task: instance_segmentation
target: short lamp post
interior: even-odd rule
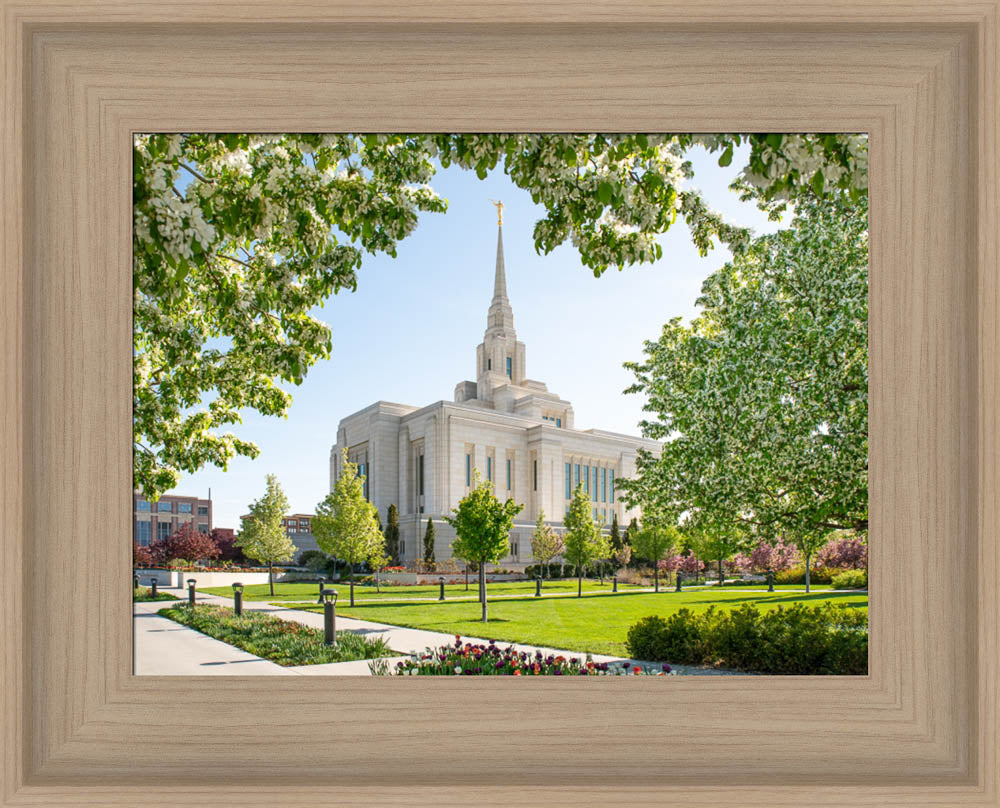
[[[234,612],[237,617],[242,616],[243,608],[243,596],[244,584],[239,582],[235,582],[232,584],[234,603]]]
[[[317,603],[323,603],[323,593],[325,586],[326,576],[322,575],[318,575],[318,598]]]
[[[134,589],[138,589],[140,585],[140,579],[138,574],[134,574]]]
[[[150,582],[151,592],[151,596],[154,600],[158,594],[157,586],[158,588],[158,580],[156,577],[152,577]]]
[[[676,592],[682,592],[682,584],[683,574],[679,569],[676,574]]]
[[[321,593],[324,609],[324,644],[327,646],[332,646],[336,644],[336,620],[335,607],[338,596],[337,590],[324,588]]]
[[[195,591],[196,579],[187,579],[188,589],[188,600],[189,606],[193,609],[195,605]]]
[[[445,601],[445,583],[442,575],[439,579],[439,601]]]
[[[617,593],[618,591],[618,581],[616,573],[613,577],[613,593]]]
[[[772,570],[768,570],[767,574],[768,588],[768,592],[774,592],[774,574]]]
[[[541,588],[542,580],[540,576],[535,578],[536,588],[535,597],[541,597]]]

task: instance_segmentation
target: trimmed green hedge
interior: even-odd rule
[[[847,570],[834,576],[832,580],[833,587],[836,589],[868,589],[868,574],[867,570],[862,569],[860,570]]]
[[[346,631],[337,632],[337,645],[330,647],[323,645],[324,634],[321,630],[254,611],[245,609],[241,617],[236,617],[232,608],[198,604],[193,610],[185,604],[159,610],[158,614],[199,631],[211,637],[283,666],[290,666],[350,661],[388,656],[392,653],[382,638],[371,639]]]
[[[805,567],[797,567],[786,570],[780,571],[775,574],[775,584],[788,584],[805,585]],[[832,583],[833,576],[837,574],[840,570],[820,567],[820,568],[810,568],[810,583],[828,585]]]
[[[863,675],[868,673],[868,621],[866,612],[829,604],[813,607],[798,604],[763,612],[747,603],[735,610],[718,610],[713,606],[704,612],[696,614],[685,608],[665,619],[657,616],[645,617],[629,629],[626,643],[632,658],[676,664],[705,665],[762,673]]]

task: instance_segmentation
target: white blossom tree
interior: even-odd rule
[[[807,554],[816,537],[837,529],[866,532],[868,516],[868,256],[866,200],[852,202],[846,197],[824,200],[802,197],[795,201],[795,215],[790,228],[755,240],[747,250],[706,280],[699,303],[702,312],[687,326],[676,318],[665,325],[659,339],[645,344],[645,361],[627,364],[638,380],[630,390],[646,396],[645,410],[652,416],[641,424],[644,436],[665,441],[660,458],[640,451],[635,479],[621,481],[625,501],[684,516],[684,523],[699,534],[718,540],[736,529],[748,536],[772,536],[783,532],[802,539],[800,549]]]
[[[534,229],[535,250],[545,253],[570,240],[584,265],[598,276],[608,268],[655,261],[662,253],[656,238],[682,218],[702,254],[718,240],[740,255],[751,243],[748,231],[725,223],[687,183],[693,173],[685,153],[697,145],[719,154],[720,164],[732,162],[735,146],[749,145],[749,158],[736,187],[774,214],[796,193],[862,197],[867,186],[867,138],[862,135],[522,135],[328,135],[155,134],[136,136],[134,154],[134,475],[137,486],[150,500],[177,484],[181,471],[194,472],[207,463],[225,468],[234,455],[257,456],[256,445],[222,429],[239,422],[241,409],[284,416],[292,399],[283,385],[299,385],[312,364],[331,355],[331,329],[309,313],[334,293],[356,289],[363,254],[396,254],[396,244],[414,230],[420,213],[444,212],[447,203],[429,185],[438,165],[474,170],[481,179],[498,166],[546,212]]]

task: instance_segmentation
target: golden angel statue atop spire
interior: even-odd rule
[[[490,200],[493,205],[497,208],[498,218],[498,225],[502,225],[502,220],[503,212],[504,205],[502,201],[498,201]]]

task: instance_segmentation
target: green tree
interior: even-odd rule
[[[638,381],[629,390],[646,396],[645,410],[654,416],[640,424],[645,437],[665,441],[659,457],[640,450],[635,478],[621,481],[626,501],[686,515],[695,526],[713,534],[734,526],[745,534],[809,536],[840,529],[866,533],[868,521],[868,243],[866,201],[798,199],[790,228],[755,240],[747,251],[706,279],[698,302],[702,312],[687,326],[678,318],[666,324],[658,341],[646,342],[644,363],[627,363]]]
[[[544,511],[540,509],[535,529],[530,539],[530,543],[533,556],[538,563],[539,570],[538,577],[542,577],[542,564],[546,569],[546,576],[549,575],[549,565],[551,560],[563,552],[564,546],[563,539],[550,525],[546,524]]]
[[[386,545],[386,553],[390,563],[399,564],[399,543],[400,537],[398,508],[395,504],[390,504],[387,513],[387,522],[384,533]]]
[[[643,526],[633,537],[631,549],[636,556],[647,560],[653,565],[654,573],[654,586],[655,592],[659,593],[659,579],[658,575],[659,563],[677,546],[680,536],[676,526],[645,517]]]
[[[456,530],[456,538],[452,546],[452,553],[464,560],[474,562],[478,565],[482,612],[482,622],[487,622],[487,595],[485,577],[485,564],[498,562],[507,554],[509,547],[509,537],[514,518],[524,507],[509,499],[501,503],[494,493],[492,483],[482,480],[477,471],[473,482],[474,488],[461,500],[453,511],[454,516],[445,516],[445,521]]]
[[[432,519],[428,517],[425,534],[423,539],[424,557],[424,562],[427,566],[428,571],[434,572],[435,568],[435,530]]]
[[[564,537],[565,547],[563,555],[568,562],[576,567],[578,580],[578,597],[582,597],[582,580],[584,567],[596,558],[600,548],[599,539],[600,534],[598,526],[592,518],[592,508],[589,496],[580,482],[575,489],[568,511],[563,520],[566,531]]]
[[[830,538],[828,533],[820,531],[812,532],[803,532],[787,531],[784,538],[795,545],[802,554],[805,565],[805,593],[811,592],[811,583],[810,578],[812,557]]]
[[[274,596],[273,563],[292,559],[297,549],[290,539],[282,521],[288,510],[288,501],[281,488],[276,475],[268,474],[266,478],[266,491],[262,497],[250,505],[250,514],[242,519],[242,526],[233,544],[241,549],[244,555],[259,562],[267,564],[270,594]]]
[[[397,244],[415,229],[419,214],[444,212],[448,204],[429,185],[438,165],[473,170],[481,179],[498,166],[545,211],[533,230],[536,251],[547,254],[569,240],[579,252],[582,264],[598,276],[608,268],[655,261],[663,254],[658,239],[679,218],[685,222],[700,253],[705,254],[717,239],[738,255],[749,243],[749,231],[725,223],[691,186],[692,168],[684,155],[695,146],[717,153],[722,166],[732,162],[735,147],[749,144],[749,158],[736,189],[773,214],[797,194],[857,198],[867,194],[867,136],[753,134],[685,135],[606,134],[258,135],[230,134],[137,134],[133,148],[134,400],[134,479],[149,500],[177,485],[181,471],[194,472],[208,462],[224,469],[234,456],[258,456],[256,445],[220,429],[239,422],[242,410],[285,416],[292,399],[281,383],[298,386],[311,366],[331,353],[331,328],[310,314],[333,293],[355,290],[363,253],[396,255]]]
[[[612,553],[616,552],[622,548],[624,543],[621,535],[618,521],[617,512],[613,512],[613,516],[609,534],[609,541]]]
[[[707,561],[713,560],[717,562],[719,586],[724,586],[724,562],[730,559],[746,545],[747,537],[733,522],[729,521],[699,527],[687,525],[687,545],[697,558]]]
[[[313,520],[313,532],[321,549],[347,563],[349,569],[350,591],[350,605],[354,607],[354,571],[357,564],[368,562],[374,568],[384,557],[384,538],[378,529],[377,509],[364,498],[364,477],[358,474],[358,466],[348,461],[346,448],[342,456],[342,470],[332,490],[316,508],[316,516]]]

